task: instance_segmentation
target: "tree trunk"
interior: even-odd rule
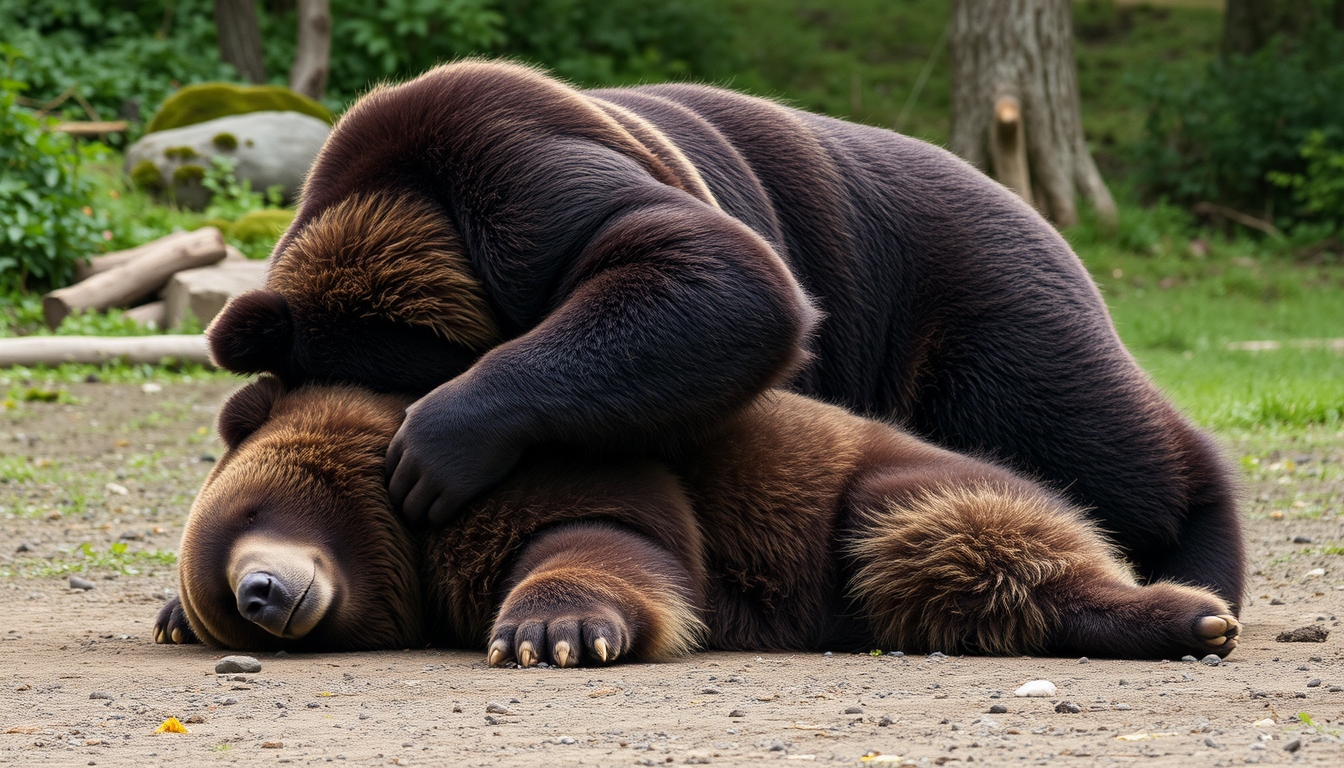
[[[1019,193],[1060,227],[1077,222],[1077,195],[1091,203],[1104,223],[1114,225],[1117,214],[1114,202],[1094,162],[1083,136],[1073,43],[1070,0],[953,0],[950,42],[952,92],[950,145],[953,151]],[[1014,141],[1025,145],[1026,169],[1015,167],[1020,155]]]
[[[290,74],[289,89],[317,100],[322,99],[328,75],[331,44],[329,0],[298,0],[298,30],[296,55]]]
[[[263,83],[265,79],[260,33],[254,0],[214,0],[214,16],[221,59],[236,68],[243,77],[253,83]]]
[[[1277,35],[1290,40],[1301,38],[1314,24],[1325,24],[1337,20],[1344,9],[1344,2],[1336,1],[1332,9],[1327,9],[1319,0],[1227,0],[1222,41],[1222,54],[1251,56]]]

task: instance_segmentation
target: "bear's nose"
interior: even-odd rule
[[[236,593],[238,610],[247,619],[278,635],[282,632],[293,607],[293,599],[283,582],[270,573],[264,572],[252,572],[243,577],[238,584]]]

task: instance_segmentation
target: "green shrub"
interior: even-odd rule
[[[1313,219],[1325,224],[1328,229],[1337,230],[1344,228],[1344,149],[1338,141],[1332,144],[1325,131],[1314,131],[1306,138],[1299,153],[1308,166],[1303,173],[1271,172],[1268,177],[1271,183],[1292,190],[1295,201],[1299,204],[1299,215],[1304,219]]]
[[[226,116],[262,111],[292,111],[310,115],[331,123],[333,119],[329,110],[315,101],[281,86],[245,86],[226,83],[206,83],[183,88],[165,100],[146,127],[146,133],[187,126]]]
[[[1283,228],[1301,219],[1291,188],[1272,183],[1269,179],[1306,174],[1309,162],[1300,151],[1312,131],[1325,131],[1330,137],[1344,135],[1344,35],[1323,29],[1291,50],[1274,44],[1251,57],[1234,57],[1214,63],[1202,77],[1185,77],[1171,71],[1157,72],[1144,86],[1151,106],[1144,136],[1136,150],[1138,179],[1148,192],[1185,204],[1209,199],[1276,221]]]
[[[92,211],[94,184],[80,172],[84,154],[66,134],[50,132],[50,125],[16,104],[17,93],[24,88],[23,83],[0,77],[0,291],[58,287],[70,281],[77,260],[100,250],[103,216]],[[18,51],[2,43],[0,49],[11,61]]]
[[[246,244],[254,244],[266,241],[273,245],[292,222],[295,215],[294,209],[272,209],[253,210],[228,225],[225,234],[231,240]]]

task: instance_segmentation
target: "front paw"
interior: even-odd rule
[[[540,662],[546,662],[558,667],[569,667],[612,663],[630,650],[633,640],[630,624],[618,607],[604,603],[599,597],[569,594],[552,582],[519,586],[510,596],[495,623],[487,658],[489,666],[500,666],[513,660],[521,667],[530,667]]]
[[[1194,633],[1201,649],[1224,658],[1237,647],[1241,626],[1235,617],[1227,613],[1217,615],[1208,615],[1197,618],[1193,624]]]
[[[161,609],[156,619],[153,632],[154,642],[160,644],[191,644],[200,642],[190,627],[185,614],[182,608],[180,598],[173,598]]]

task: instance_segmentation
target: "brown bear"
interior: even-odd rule
[[[661,463],[612,452],[581,452],[560,444],[533,445],[510,474],[448,527],[415,536],[393,512],[384,482],[384,455],[410,399],[347,386],[306,386],[289,392],[276,380],[265,376],[233,396],[220,412],[219,431],[227,447],[191,510],[180,551],[181,596],[162,609],[154,631],[157,643],[196,641],[240,649],[356,650],[422,646],[487,647],[489,664],[549,662],[559,666],[675,656],[700,647],[737,650],[890,649],[998,654],[1042,653],[1151,658],[1232,651],[1240,628],[1227,603],[1206,589],[1168,583],[1139,586],[1092,523],[1057,495],[1000,467],[926,444],[890,426],[782,390],[767,393]]]
[[[773,384],[892,422],[944,448],[990,457],[1053,487],[1091,514],[1144,578],[1208,585],[1236,608],[1242,597],[1244,550],[1227,466],[1209,440],[1174,411],[1122,347],[1088,273],[1055,230],[1015,195],[940,148],[879,129],[830,119],[724,90],[681,84],[580,92],[525,66],[465,60],[366,95],[341,118],[311,169],[294,222],[277,245],[265,290],[238,298],[209,329],[213,355],[234,372],[273,372],[287,384],[344,383],[420,395],[388,451],[390,498],[407,521],[441,527],[512,468],[531,446],[549,442],[640,451],[694,438]]]

